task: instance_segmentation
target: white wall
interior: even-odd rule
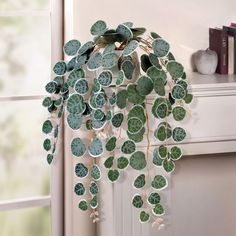
[[[172,178],[171,189],[171,198],[167,195],[167,201],[170,202],[170,221],[171,225],[167,227],[167,231],[158,232],[149,226],[141,226],[137,221],[137,214],[131,207],[129,197],[133,190],[127,186],[131,180],[123,185],[116,185],[115,191],[122,189],[122,195],[125,198],[116,198],[117,202],[112,203],[115,208],[104,209],[109,213],[100,224],[97,228],[101,236],[111,235],[114,236],[149,236],[154,235],[167,236],[231,236],[235,235],[236,229],[235,225],[232,221],[235,217],[235,206],[231,208],[230,204],[235,202],[236,194],[235,190],[231,189],[236,180],[236,175],[233,171],[233,167],[236,163],[236,159],[234,154],[234,158],[221,159],[221,158],[208,157],[192,159],[185,159],[179,162],[177,167],[177,171]],[[67,22],[66,35],[66,39],[73,37],[77,38],[84,42],[91,39],[89,31],[90,27],[96,20],[101,19],[105,20],[109,26],[114,27],[121,22],[130,21],[134,22],[136,26],[145,27],[149,30],[157,32],[171,44],[173,52],[178,60],[182,62],[187,69],[191,69],[190,57],[192,53],[199,49],[204,49],[208,47],[208,28],[214,26],[220,26],[224,24],[228,24],[232,21],[236,21],[235,8],[236,10],[236,0],[230,0],[218,2],[217,0],[178,0],[174,1],[146,0],[125,0],[116,1],[102,0],[98,1],[94,0],[69,0],[65,2],[74,2],[73,6],[68,10],[68,15],[73,17],[73,21],[68,17]],[[92,236],[94,232],[94,228],[90,225],[92,231],[85,233],[82,227],[90,223],[81,222],[81,217],[87,217],[79,214],[75,204],[67,215],[68,230],[66,236],[79,235],[82,231],[84,236]],[[113,216],[117,224],[114,228],[111,221]],[[201,199],[202,204],[195,199]],[[68,189],[73,189],[69,184]],[[199,191],[202,186],[204,191]],[[72,198],[72,192],[68,197]],[[102,228],[103,225],[110,226]],[[73,225],[68,224],[73,221]],[[70,179],[68,183],[73,182]],[[224,163],[222,167],[220,163]]]
[[[130,21],[134,22],[136,26],[142,26],[147,28],[148,30],[157,32],[168,41],[171,43],[172,50],[178,59],[185,65],[186,69],[190,69],[190,57],[192,53],[199,49],[204,49],[208,47],[208,27],[220,27],[225,24],[227,25],[231,22],[236,22],[236,16],[235,14],[236,4],[235,0],[170,0],[163,1],[159,0],[121,0],[117,1],[107,0],[74,0],[75,21],[74,30],[75,36],[79,37],[84,42],[91,38],[89,31],[90,27],[96,20],[101,19],[105,20],[109,26],[114,27],[118,24],[126,21]]]

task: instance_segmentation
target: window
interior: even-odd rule
[[[42,148],[42,143],[45,138],[41,131],[41,125],[47,116],[47,112],[41,105],[42,101],[45,96],[44,86],[51,77],[51,62],[59,59],[62,55],[61,50],[62,38],[61,34],[62,30],[62,6],[61,1],[53,0],[50,4],[50,0],[5,0],[0,2],[0,114],[0,190],[0,235],[7,236],[47,236],[54,235],[58,236],[62,234],[60,218],[62,220],[62,210],[54,210],[61,204],[62,198],[61,194],[62,178],[62,161],[58,161],[51,169],[46,162],[46,154]],[[58,5],[53,8],[54,13],[49,9],[51,4]]]

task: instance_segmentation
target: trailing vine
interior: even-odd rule
[[[181,126],[172,127],[170,120],[180,122],[186,117],[188,106],[191,102],[193,97],[189,92],[186,77],[183,66],[175,60],[168,42],[152,31],[149,36],[144,36],[146,28],[135,28],[131,22],[122,23],[115,29],[109,29],[104,21],[100,20],[93,24],[90,30],[95,39],[82,45],[78,40],[74,39],[66,43],[64,47],[64,53],[72,58],[68,61],[59,61],[54,65],[53,70],[56,76],[44,89],[52,95],[43,99],[43,105],[47,108],[51,115],[43,124],[42,131],[48,135],[43,144],[44,148],[48,153],[47,160],[49,164],[53,163],[60,124],[64,113],[68,126],[73,130],[77,131],[83,128],[93,132],[93,136],[89,143],[78,135],[71,142],[71,152],[74,157],[78,158],[78,162],[75,166],[75,173],[78,178],[87,178],[89,184],[85,185],[80,180],[74,187],[74,192],[80,198],[78,206],[82,211],[92,210],[93,223],[99,221],[99,215],[97,210],[99,189],[98,182],[102,176],[101,170],[96,158],[102,158],[107,178],[112,182],[116,182],[119,178],[121,173],[129,167],[137,171],[138,175],[133,182],[133,187],[138,191],[132,199],[133,206],[140,209],[139,218],[140,222],[148,222],[151,218],[160,228],[165,210],[161,198],[160,191],[168,186],[166,177],[160,174],[152,176],[150,169],[154,166],[163,167],[166,172],[171,173],[175,167],[175,162],[182,157],[182,150],[175,143],[183,141],[186,136],[185,130]],[[92,158],[92,165],[86,165],[80,158]],[[137,59],[137,48],[145,52],[140,56],[140,65]],[[94,74],[93,78],[85,76],[87,71],[92,71]],[[151,141],[156,138],[155,149],[151,150]],[[146,150],[141,149],[139,143],[146,142]],[[150,123],[150,116],[155,117],[156,123]],[[150,94],[155,97],[154,101],[147,100]],[[122,131],[126,130],[126,138],[122,137]],[[120,147],[120,155],[116,154],[116,149]]]

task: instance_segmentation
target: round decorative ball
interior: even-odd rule
[[[218,57],[216,52],[212,50],[208,49],[206,50],[201,50],[197,51],[194,55],[194,63],[199,73],[207,75],[214,74],[216,70],[218,62]]]

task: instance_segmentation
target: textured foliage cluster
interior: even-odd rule
[[[150,176],[149,169],[151,165],[161,167],[167,172],[172,172],[175,167],[175,162],[182,157],[182,150],[174,143],[181,142],[186,136],[185,130],[179,126],[172,127],[168,120],[174,118],[176,124],[185,118],[188,104],[192,102],[192,96],[189,92],[183,65],[176,61],[170,50],[169,44],[157,34],[153,32],[144,38],[145,28],[135,28],[131,22],[122,23],[115,29],[109,29],[104,21],[99,20],[90,28],[94,39],[82,45],[78,40],[74,39],[65,44],[63,52],[72,58],[68,61],[58,61],[53,68],[56,77],[46,85],[46,91],[52,95],[45,98],[43,104],[51,114],[50,118],[45,121],[42,128],[43,132],[48,135],[43,144],[44,148],[48,152],[47,161],[51,165],[55,153],[59,127],[64,113],[69,127],[76,132],[77,136],[71,141],[71,151],[74,157],[78,157],[78,162],[75,167],[75,173],[78,178],[88,178],[89,184],[85,184],[81,179],[74,187],[74,193],[80,197],[78,207],[84,211],[90,209],[95,210],[98,206],[99,181],[102,176],[101,169],[98,163],[104,164],[107,178],[112,182],[117,181],[122,173],[128,167],[138,171],[138,175],[133,182],[133,187],[138,190],[132,201],[133,206],[140,209],[139,218],[141,222],[147,222],[151,219],[163,215],[165,211],[161,201],[160,191],[167,186],[167,179],[161,175]],[[93,137],[88,144],[80,135],[79,131],[82,127],[86,130],[93,131]],[[150,139],[156,138],[156,148],[151,152]],[[136,52],[138,48],[144,51],[138,63]],[[147,150],[143,151],[138,145],[142,142],[147,142]],[[85,165],[84,158],[93,158],[92,165]],[[152,104],[146,100],[151,93],[155,98]],[[151,124],[149,119],[152,115],[157,122]],[[94,78],[85,75],[88,71],[93,72]],[[127,137],[121,137],[122,130],[124,129]],[[119,154],[115,155],[116,148],[120,149]],[[94,214],[94,221],[97,222],[97,214]],[[103,160],[98,162],[98,157]],[[146,108],[151,105],[151,109]]]

